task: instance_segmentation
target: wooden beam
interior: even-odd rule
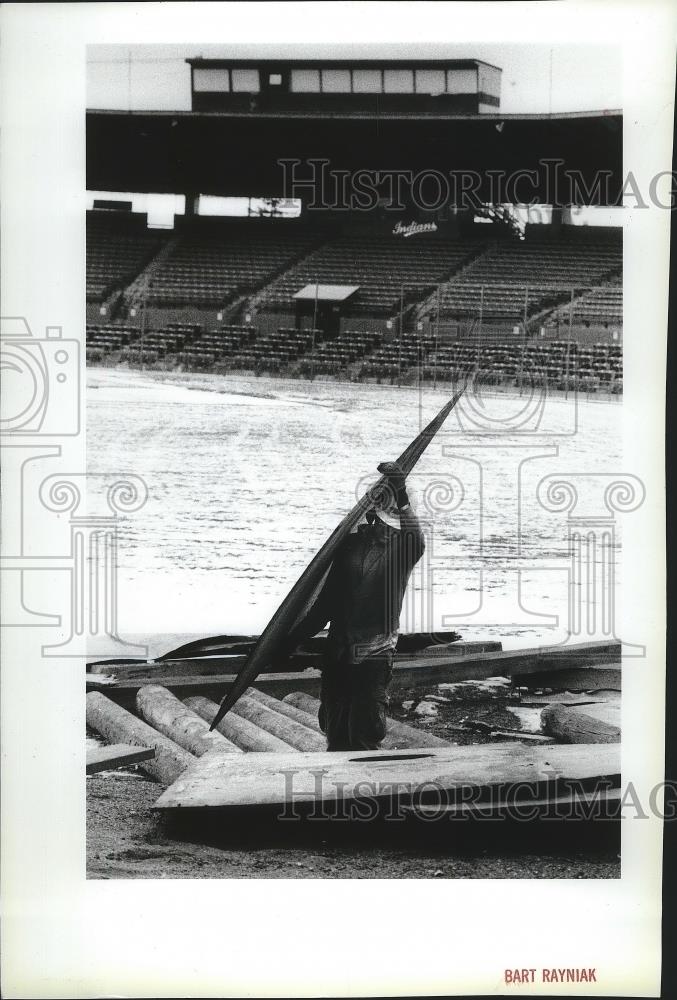
[[[489,735],[493,738],[499,738],[503,740],[509,739],[540,744],[551,744],[556,741],[553,737],[535,733],[531,733],[520,730],[499,730],[491,730]]]
[[[119,743],[105,746],[88,747],[86,754],[86,774],[93,774],[102,771],[135,765],[152,759],[155,755],[155,748],[147,748]]]
[[[610,664],[593,664],[586,666],[577,666],[572,668],[567,665],[557,671],[556,683],[559,689],[574,692],[597,691],[615,691],[620,692],[622,679],[621,666]],[[514,683],[530,687],[553,687],[553,677],[552,672],[540,670],[528,674],[514,676]]]
[[[111,660],[88,664],[87,673],[92,676],[100,675],[124,679],[149,679],[155,673],[163,678],[185,676],[195,672],[203,676],[222,675],[225,671],[236,673],[248,658],[241,651],[241,644],[233,647],[233,651],[197,657],[186,657],[153,661],[116,662]],[[454,658],[470,655],[500,652],[502,647],[499,641],[479,641],[475,642],[439,643],[410,649],[406,652],[397,652],[395,662],[409,663],[412,659],[437,657]],[[310,668],[319,668],[323,661],[322,647],[325,641],[318,639],[320,645],[292,657],[289,669],[278,671],[272,670],[267,673],[294,673]],[[403,636],[402,639],[415,640],[419,636]]]
[[[517,680],[532,674],[539,674],[539,682],[552,686],[553,674],[557,673],[557,683],[568,684],[567,675],[559,673],[573,666],[591,668],[591,664],[620,663],[620,643],[591,642],[569,647],[538,648],[456,656],[423,656],[395,662],[390,690],[426,688],[439,683],[483,679],[494,676],[509,676]],[[137,689],[145,683],[164,684],[182,700],[193,695],[199,695],[219,701],[228,687],[233,683],[235,675],[231,673],[215,675],[187,674],[180,676],[167,676],[156,666],[137,679],[113,681],[91,674],[87,675],[87,691],[101,690],[121,704],[133,706]],[[292,673],[264,673],[258,677],[255,687],[274,697],[281,698],[293,692],[300,691],[318,697],[320,689],[320,671],[313,669]],[[589,683],[620,684],[620,666],[612,668],[597,666],[595,674],[589,678]]]

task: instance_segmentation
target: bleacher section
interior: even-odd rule
[[[622,393],[622,345],[613,343],[580,344],[575,341],[534,339],[525,343],[520,335],[485,336],[481,344],[469,337],[440,347],[432,336],[407,331],[383,344],[381,332],[347,331],[325,342],[321,330],[285,328],[260,336],[253,327],[232,325],[205,331],[196,325],[173,323],[160,330],[145,331],[143,337],[139,328],[119,324],[88,326],[87,360],[92,364],[109,358],[132,364],[153,364],[164,360],[191,370],[242,371],[316,377],[329,376],[381,382],[458,382],[473,376],[490,386],[517,387],[531,380],[560,390],[571,389],[588,392]]]
[[[299,365],[299,373],[305,376],[324,375],[340,376],[346,372],[350,366],[362,359],[377,347],[382,342],[382,334],[378,332],[360,331],[345,331],[336,337],[304,355]]]
[[[145,364],[194,370],[268,372],[297,377],[329,377],[383,381],[454,380],[469,367],[478,367],[487,381],[506,386],[518,384],[527,371],[554,386],[620,393],[622,385],[622,245],[620,232],[569,233],[557,240],[540,233],[522,243],[508,239],[483,243],[474,238],[403,239],[359,231],[331,237],[329,229],[269,220],[192,220],[171,235],[145,230],[145,218],[100,211],[88,214],[88,294],[106,299],[106,309],[95,306],[89,315],[107,312],[109,323],[94,322],[86,328],[88,362]],[[313,318],[299,309],[293,324],[275,312],[294,312],[294,293],[313,282],[359,285],[359,292],[326,321],[327,331],[301,328]],[[236,295],[224,322],[199,306],[222,304]],[[126,283],[127,320],[112,321],[124,304],[112,291]],[[194,310],[167,307],[169,303],[190,305]],[[325,326],[326,315],[318,314],[315,326]],[[404,306],[415,305],[400,314],[404,282]],[[138,298],[142,285],[149,295]]]
[[[373,353],[366,361],[360,371],[360,378],[393,379],[399,377],[410,368],[424,364],[429,352],[434,349],[435,340],[432,335],[424,336],[405,331],[401,339],[398,336]]]
[[[577,326],[609,328],[622,326],[623,318],[623,293],[620,277],[615,277],[608,285],[592,289],[573,301],[572,324]],[[561,308],[548,318],[547,326],[567,325],[569,321],[569,305]]]
[[[256,332],[251,326],[231,325],[225,325],[217,329],[212,329],[199,333],[185,349],[178,354],[177,361],[187,368],[201,370],[208,369],[217,362],[223,361],[233,355],[242,347],[255,338]]]
[[[293,297],[304,286],[313,282],[360,286],[350,304],[350,315],[391,316],[400,309],[402,293],[405,303],[421,300],[436,283],[445,279],[481,250],[481,245],[473,241],[465,242],[434,238],[429,241],[369,235],[344,235],[332,240],[309,255],[301,262],[284,273],[265,290],[261,303],[262,308],[277,311],[292,311]]]
[[[250,370],[261,372],[279,373],[311,349],[323,339],[322,330],[312,329],[298,330],[294,328],[281,328],[276,331],[258,337],[242,351],[235,353],[230,361],[230,366],[234,369]]]
[[[259,220],[240,223],[201,220],[187,225],[163,261],[150,277],[147,299],[149,305],[161,307],[188,306],[203,308],[218,308],[226,305],[238,295],[249,295],[298,258],[309,252],[317,240],[317,233],[302,227],[295,227],[292,221],[273,224]]]
[[[521,343],[519,337],[482,345],[465,342],[445,347],[429,354],[420,372],[422,381],[460,381],[477,371],[477,376],[486,384],[516,386],[531,380],[540,384],[544,383],[558,389],[576,389],[586,392],[603,391],[613,393],[622,393],[622,350],[620,345],[604,343],[584,346],[561,340]]]
[[[166,234],[162,231],[146,229],[146,216],[136,214],[101,211],[87,212],[86,227],[86,302],[102,302],[115,290],[128,284],[157,252],[166,238]]]
[[[138,337],[139,330],[136,326],[124,324],[88,324],[86,330],[86,351],[87,361],[91,363],[103,360],[105,356],[121,351],[123,347]]]
[[[482,314],[484,320],[522,321],[526,305],[528,318],[536,315],[546,308],[568,300],[572,288],[580,290],[604,282],[617,275],[622,265],[621,243],[564,241],[559,242],[507,243],[496,245],[466,268],[458,280],[452,279],[440,290],[440,316],[445,319],[461,319]],[[437,303],[430,302],[430,308],[437,310]]]

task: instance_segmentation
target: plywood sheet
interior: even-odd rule
[[[400,795],[418,794],[425,784],[431,789],[456,790],[466,787],[486,787],[523,782],[536,784],[561,778],[585,780],[620,776],[620,747],[614,744],[590,746],[533,746],[510,744],[460,747],[439,750],[355,752],[269,753],[246,754],[238,758],[210,753],[196,761],[165,791],[156,804],[160,809],[268,806],[366,797],[392,796],[396,786]]]

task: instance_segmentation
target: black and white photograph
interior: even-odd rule
[[[591,4],[587,27],[576,3],[546,4],[115,4],[39,5],[8,4],[4,79],[48,93],[49,65],[65,62],[32,127],[19,99],[5,100],[7,193],[26,185],[22,211],[4,202],[2,345],[3,552],[4,742],[22,762],[5,797],[7,886],[22,911],[42,884],[69,887],[46,892],[44,978],[26,974],[31,919],[13,932],[8,996],[414,995],[419,994],[660,995],[660,840],[676,794],[663,772],[665,621],[663,447],[675,21],[668,4],[655,0],[643,28],[639,5]],[[36,156],[15,162],[12,142],[38,150],[41,121],[55,173],[45,184]],[[389,959],[369,962],[358,942],[372,934]],[[61,7],[52,42],[35,16]],[[340,960],[326,938],[351,926]],[[26,874],[21,856],[42,857],[42,873]],[[29,281],[33,259],[45,300]]]
[[[92,47],[88,54],[87,169],[87,327],[88,485],[93,504],[112,487],[105,471],[124,468],[138,509],[121,518],[115,543],[118,604],[102,584],[89,617],[95,650],[87,666],[88,755],[88,874],[92,877],[620,877],[619,836],[622,642],[613,619],[622,516],[644,500],[640,480],[619,474],[623,396],[622,116],[619,53],[611,47],[542,46],[390,48],[357,45],[348,54],[329,46],[293,58],[267,45],[247,58],[165,47]],[[143,650],[112,645],[129,602]],[[105,567],[108,553],[97,521],[81,552]],[[153,111],[155,92],[164,86],[176,108]]]

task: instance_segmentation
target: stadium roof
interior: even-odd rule
[[[600,109],[598,110],[549,113],[509,113],[505,114],[500,112],[466,113],[438,111],[425,114],[425,118],[465,121],[541,121],[566,122],[581,119],[622,119],[622,109]],[[259,112],[233,111],[228,110],[200,111],[139,110],[123,111],[115,109],[98,109],[87,109],[86,116],[123,116],[127,118],[154,117],[163,118],[249,118],[260,120],[264,118],[273,119],[283,116],[327,118],[327,112],[287,111],[263,115]],[[332,110],[331,119],[352,119],[356,117],[367,117],[373,120],[374,114],[349,111],[343,113]],[[411,118],[411,113],[381,112],[379,118]],[[422,113],[418,110],[415,116],[420,117]]]
[[[305,67],[323,67],[330,64],[334,68],[344,67],[353,68],[386,67],[390,66],[432,68],[453,66],[459,68],[470,68],[480,65],[488,66],[499,71],[501,68],[483,60],[472,58],[459,59],[452,56],[445,58],[412,57],[410,53],[399,53],[395,59],[381,56],[368,58],[358,57],[322,57],[316,56],[303,58],[278,56],[222,58],[204,57],[186,58],[186,62],[194,67],[213,66],[233,67],[246,66],[258,66],[265,68],[288,64],[296,68]]]
[[[87,112],[87,186],[89,190],[265,197],[297,197],[283,185],[283,162],[299,164],[293,169],[300,180],[311,171],[310,163],[326,160],[329,170],[355,176],[361,171],[457,172],[470,170],[489,187],[489,175],[497,172],[507,176],[534,171],[539,178],[532,201],[550,204],[617,204],[623,181],[623,118],[619,111],[524,115],[492,113],[423,115],[371,114],[334,110],[326,114],[221,112],[131,112],[91,110]],[[605,178],[598,200],[568,198],[568,191],[553,194],[545,163],[557,163],[560,173],[580,177],[580,189],[591,191]],[[484,188],[477,193],[481,201],[501,200],[485,195]]]

